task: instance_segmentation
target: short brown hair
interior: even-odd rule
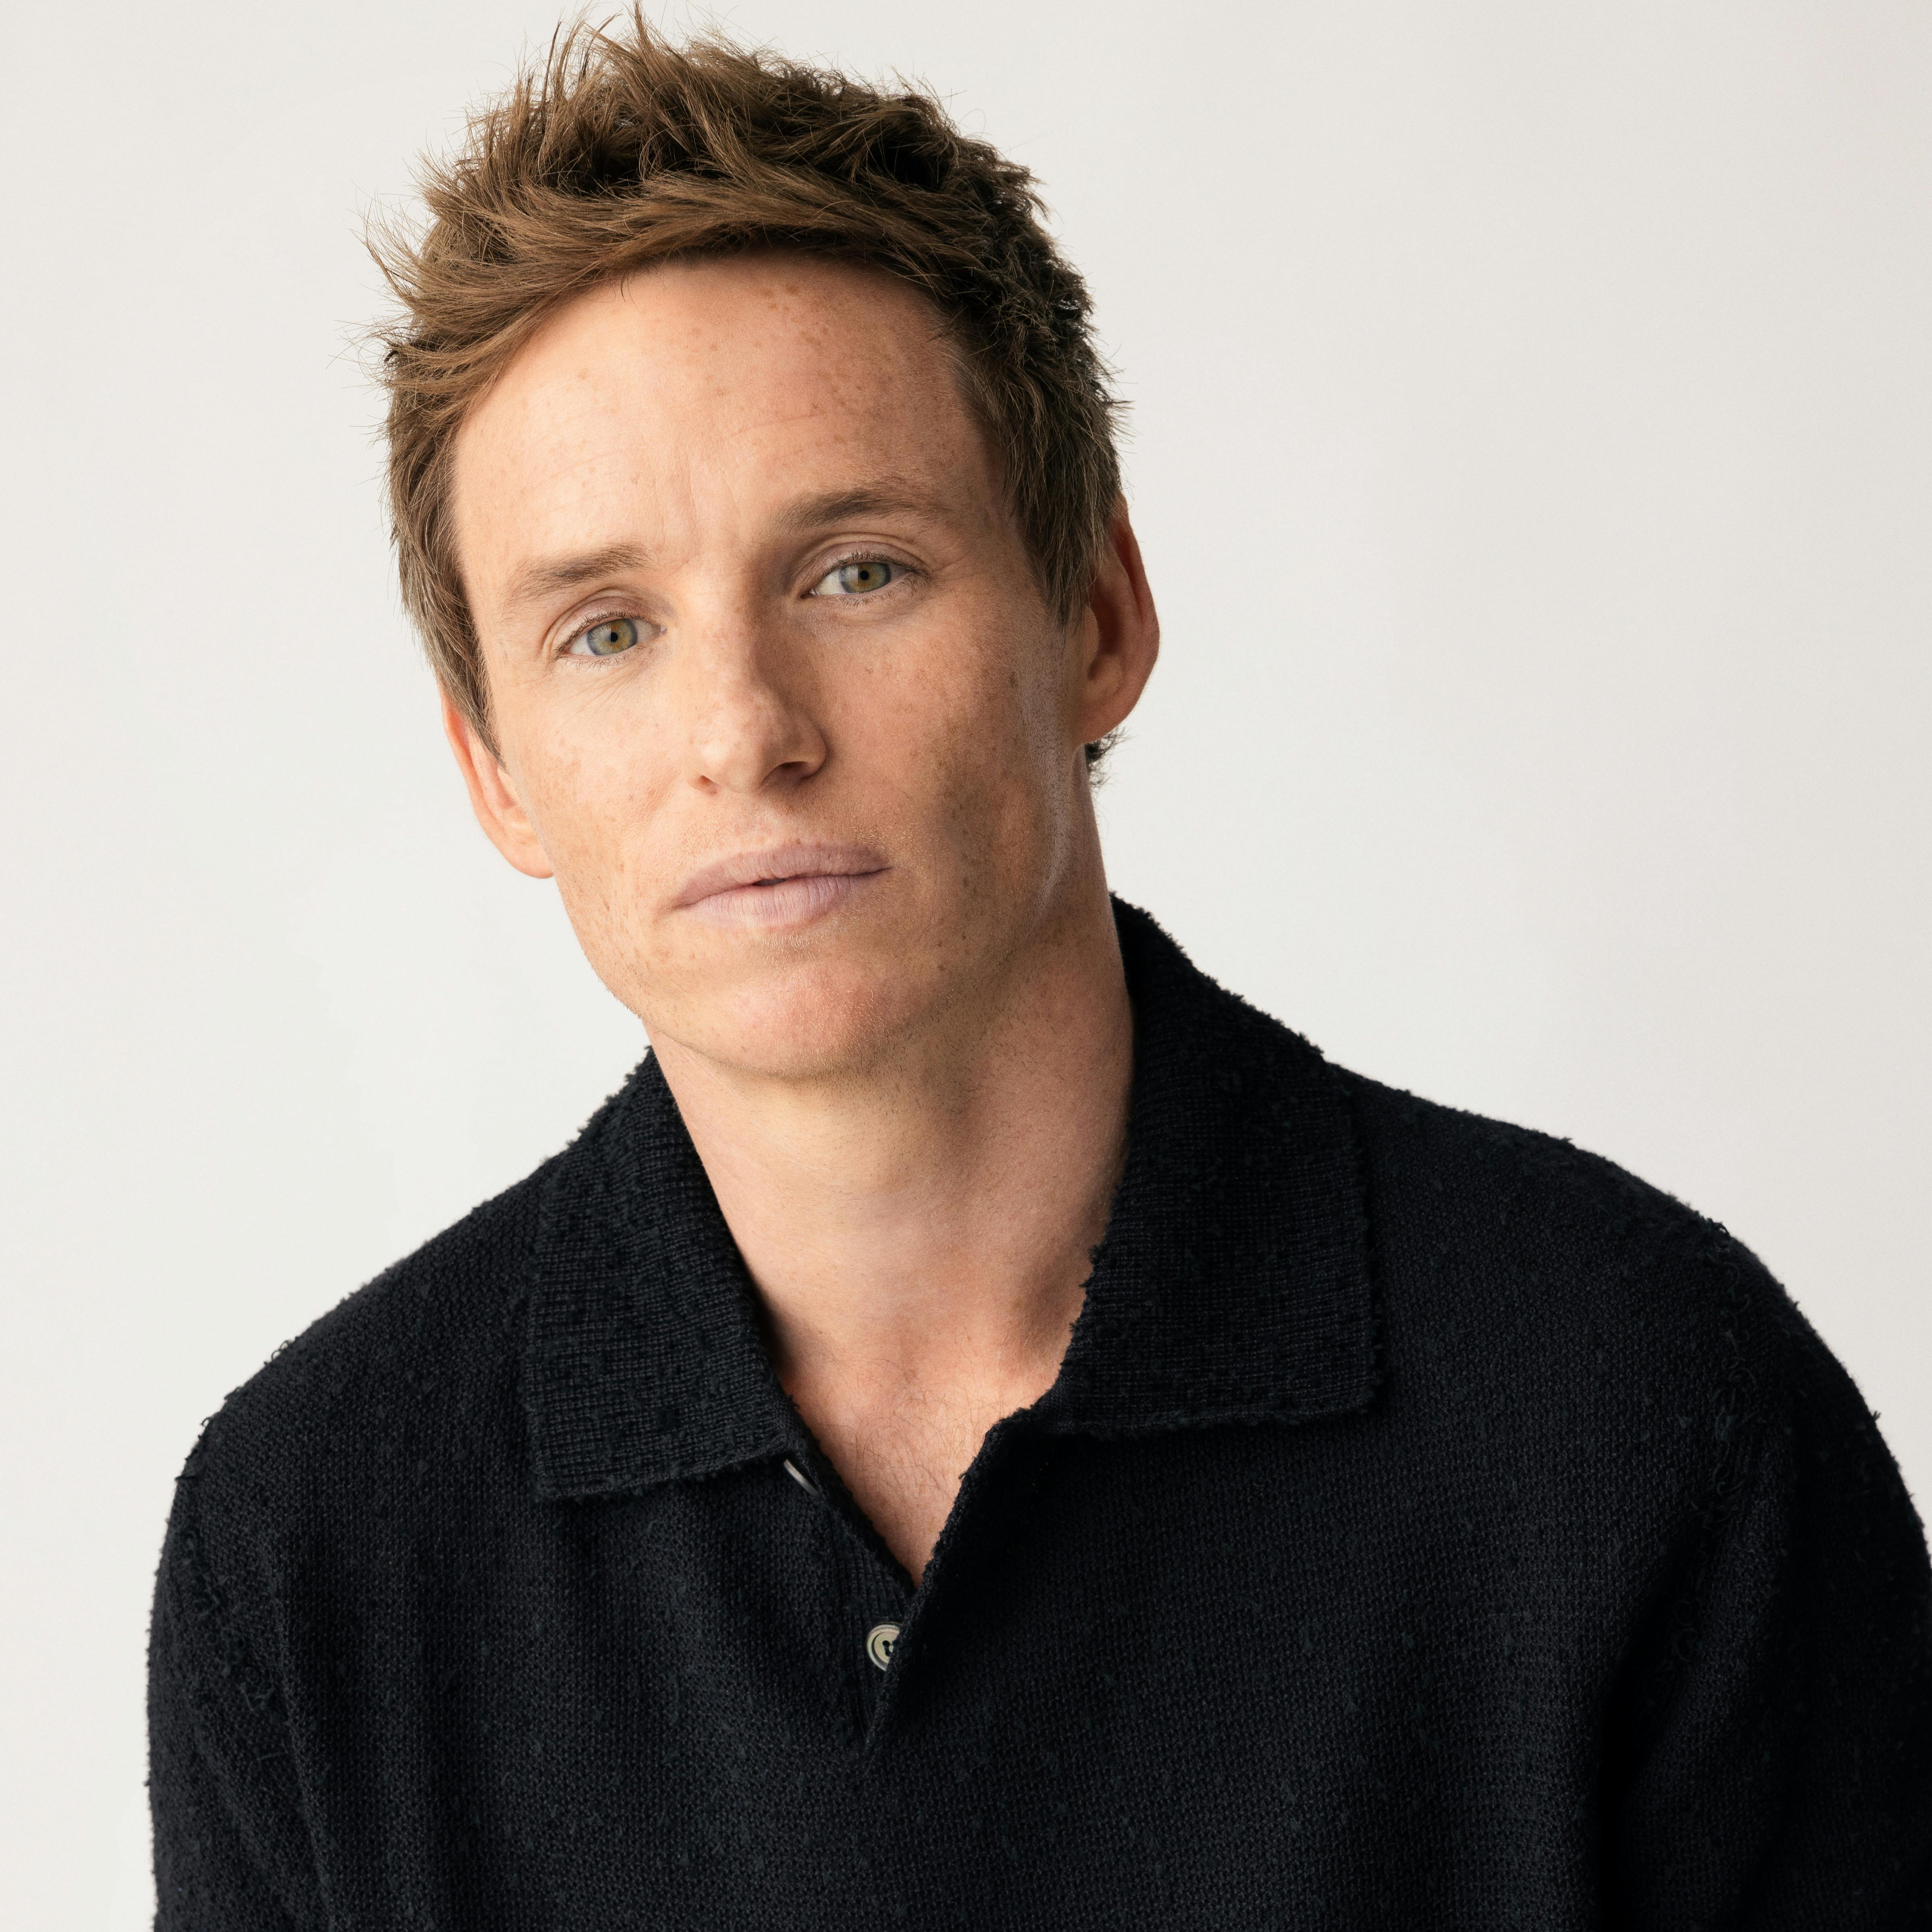
[[[420,232],[378,231],[372,245],[402,311],[380,338],[387,392],[390,508],[404,602],[444,689],[488,739],[488,692],[451,532],[451,448],[466,412],[548,315],[592,286],[664,260],[778,248],[838,257],[898,277],[930,302],[954,345],[965,394],[988,439],[1043,594],[1064,620],[1088,593],[1120,486],[1114,398],[1092,336],[1088,290],[1041,224],[1042,206],[1030,172],[960,132],[937,99],[917,91],[883,93],[849,77],[709,38],[676,47],[656,36],[638,11],[616,34],[579,26],[560,35],[547,60],[473,114],[460,152],[428,165],[422,185],[430,220]]]

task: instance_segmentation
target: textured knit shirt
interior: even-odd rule
[[[151,1653],[152,1784],[161,1928],[200,1932],[302,1928],[1888,1928],[1932,1924],[1932,1585],[1919,1522],[1856,1389],[1756,1260],[1718,1226],[1567,1144],[1432,1106],[1334,1069],[1304,1041],[1204,978],[1144,915],[1118,908],[1136,1045],[1124,1178],[1055,1384],[988,1433],[916,1588],[856,1508],[773,1375],[752,1289],[665,1082],[650,1058],[567,1150],[338,1306],[226,1402],[182,1476],[161,1564]]]

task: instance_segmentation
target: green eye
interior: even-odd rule
[[[640,641],[640,629],[637,622],[626,618],[615,617],[601,620],[580,634],[575,642],[582,646],[583,654],[596,656],[616,655],[632,648]]]
[[[884,559],[856,560],[836,567],[814,588],[814,594],[837,596],[858,595],[880,590],[899,575],[899,567]]]

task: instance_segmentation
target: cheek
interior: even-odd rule
[[[585,730],[580,719],[534,738],[524,748],[529,779],[524,790],[538,837],[556,871],[559,889],[574,918],[621,896],[628,898],[644,880],[634,874],[652,848],[649,832],[662,788],[660,765],[646,732]]]
[[[1036,866],[1042,844],[1054,842],[1067,727],[1054,675],[1058,639],[993,619],[976,632],[956,632],[942,644],[907,656],[852,691],[843,736],[859,769],[877,775],[910,817],[923,818],[956,851],[966,872]]]
[[[627,762],[603,762],[581,754],[551,770],[538,819],[560,903],[589,965],[620,1002],[642,1016],[641,990],[652,978],[658,926],[649,912],[665,895],[662,860],[668,841],[654,836],[653,790],[648,776]]]
[[[1042,634],[1040,628],[997,609],[888,661],[868,690],[855,694],[875,717],[875,724],[854,717],[854,722],[868,732],[878,727],[900,748],[900,755],[953,770],[1016,770],[1051,758],[1064,728],[1057,672],[1058,639]]]

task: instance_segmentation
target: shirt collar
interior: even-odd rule
[[[1339,1078],[1311,1046],[1203,976],[1148,916],[1116,900],[1114,909],[1136,1021],[1135,1066],[1125,1172],[1058,1382],[1033,1412],[1040,1427],[1112,1437],[1232,1422],[1300,1420],[1364,1408],[1375,1386],[1375,1353],[1361,1176],[1348,1100]],[[649,1057],[548,1172],[531,1256],[524,1386],[538,1492],[551,1497],[616,1494],[783,1455],[800,1437],[759,1332],[753,1293],[709,1183],[654,1057]]]

